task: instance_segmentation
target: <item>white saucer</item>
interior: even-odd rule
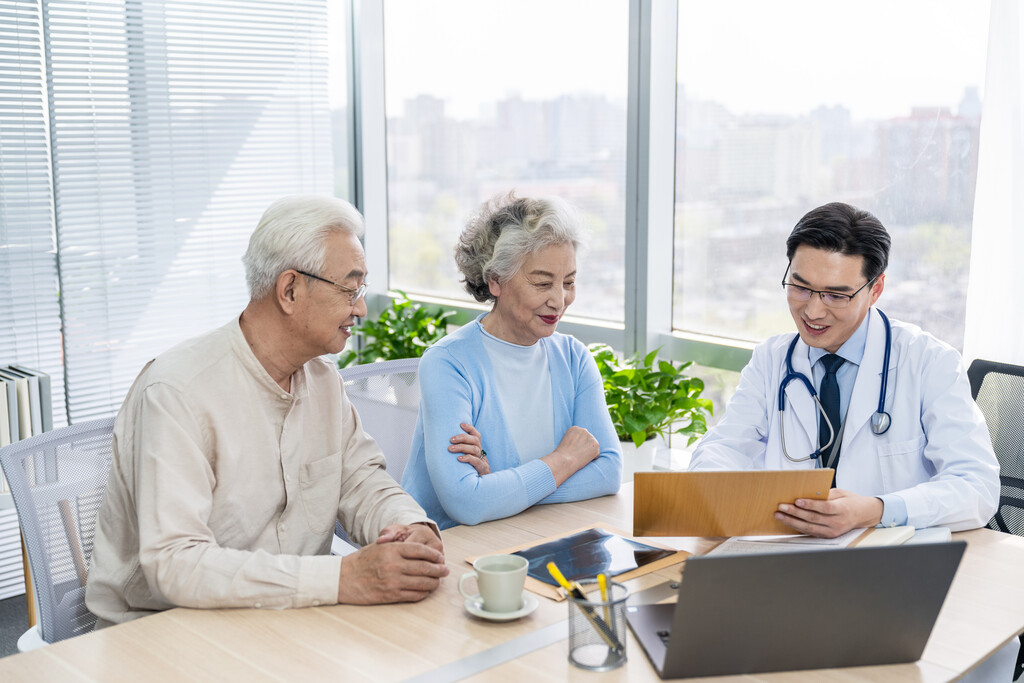
[[[488,611],[483,608],[483,599],[478,595],[466,599],[464,605],[466,610],[471,614],[480,618],[492,621],[509,621],[521,618],[533,612],[537,607],[539,603],[536,597],[528,591],[524,591],[522,607],[516,611],[495,613]]]

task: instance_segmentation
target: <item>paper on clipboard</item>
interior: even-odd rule
[[[466,563],[471,563],[483,554],[512,554],[593,530],[602,530],[628,541],[652,547],[667,552],[665,556],[632,570],[613,576],[618,581],[625,581],[683,562],[691,553],[680,551],[652,542],[648,539],[640,540],[630,536],[619,530],[604,524],[593,524],[569,532],[529,542],[515,546],[466,558]],[[525,584],[527,590],[556,601],[565,600],[564,591],[559,587],[547,584],[528,575]]]
[[[776,520],[774,515],[780,503],[791,503],[798,498],[827,500],[834,473],[832,469],[790,470],[711,471],[689,472],[645,472],[636,474],[634,480],[633,535],[638,536],[692,536],[717,537],[796,534],[800,533]]]

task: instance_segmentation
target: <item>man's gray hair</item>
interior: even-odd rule
[[[362,238],[364,228],[362,216],[350,203],[338,198],[321,195],[294,195],[279,199],[267,208],[250,238],[248,248],[242,259],[245,269],[248,288],[252,301],[260,300],[271,294],[281,273],[290,268],[320,275],[325,263],[326,239],[332,232],[343,231]]]
[[[455,249],[456,264],[463,276],[466,290],[479,302],[494,300],[487,283],[492,280],[505,285],[520,270],[528,256],[548,246],[571,243],[578,252],[584,244],[584,232],[580,218],[570,205],[558,198],[520,198],[511,193],[494,198],[485,204],[469,221],[461,234]]]

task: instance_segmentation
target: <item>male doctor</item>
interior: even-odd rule
[[[995,512],[1000,494],[999,468],[983,416],[972,400],[968,379],[959,352],[913,325],[891,320],[891,345],[887,367],[883,365],[887,346],[885,318],[873,306],[883,292],[891,237],[874,215],[842,203],[831,203],[808,212],[798,223],[787,240],[788,267],[782,283],[798,333],[777,335],[756,347],[722,419],[699,444],[691,461],[691,470],[837,468],[828,501],[802,500],[780,505],[775,517],[801,533],[833,538],[852,529],[878,525],[945,526],[957,531],[984,526]],[[807,377],[824,407],[820,409],[801,379],[786,384],[784,414],[779,413],[780,386],[787,374],[787,356],[791,354],[792,370]],[[883,410],[890,418],[876,417],[884,373],[888,373]]]

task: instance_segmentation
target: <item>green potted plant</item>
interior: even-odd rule
[[[338,367],[344,368],[350,365],[397,359],[420,357],[427,348],[447,334],[447,319],[456,314],[455,311],[427,307],[412,301],[402,290],[397,290],[398,296],[376,319],[365,319],[353,328],[354,335],[363,339],[359,349],[345,351],[339,358]]]
[[[670,433],[688,436],[687,447],[698,440],[707,430],[707,418],[713,414],[712,400],[699,397],[704,389],[703,381],[684,372],[693,362],[680,363],[657,359],[658,348],[642,357],[637,353],[621,361],[608,345],[592,343],[589,347],[603,379],[608,409],[617,434],[624,447],[624,472],[636,471],[639,455],[627,454],[626,444],[631,444],[637,450],[647,442],[659,437],[666,441]]]

